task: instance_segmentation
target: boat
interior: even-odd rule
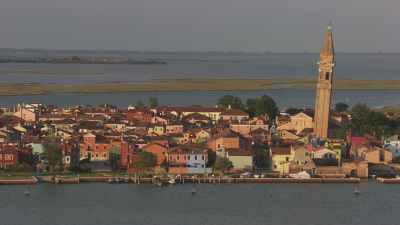
[[[175,179],[173,178],[172,178],[168,180],[168,183],[172,185],[176,183]]]
[[[353,191],[354,195],[358,196],[358,195],[362,194],[361,193],[358,187],[356,186],[355,185],[354,192]]]
[[[291,178],[298,179],[309,179],[311,178],[310,174],[306,173],[308,172],[303,171],[295,174],[289,174],[290,179]]]

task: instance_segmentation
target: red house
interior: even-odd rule
[[[4,169],[10,167],[15,166],[18,162],[18,149],[16,146],[4,145],[2,146],[0,146],[0,168]]]
[[[151,123],[152,121],[153,116],[154,116],[152,111],[145,109],[133,109],[135,110],[130,110],[126,112],[126,118],[130,121],[138,121],[147,123]]]

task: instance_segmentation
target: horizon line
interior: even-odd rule
[[[74,49],[74,48],[70,49],[66,48],[4,48],[0,47],[0,51],[44,51],[64,51],[69,52],[67,51],[73,52],[77,51],[88,52],[114,52],[151,53],[199,53],[204,54],[209,53],[232,54],[319,54],[319,52],[311,51],[267,51],[269,50],[261,51],[249,51],[231,50],[233,51],[227,50],[140,50],[118,49],[83,49],[78,48]],[[335,54],[400,54],[400,51],[395,51],[391,52],[385,51],[336,51]]]

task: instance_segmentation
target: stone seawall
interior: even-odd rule
[[[33,185],[38,183],[38,180],[34,177],[30,177],[32,178],[18,179],[11,179],[13,178],[7,179],[0,179],[0,185]]]

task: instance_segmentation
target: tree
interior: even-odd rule
[[[159,103],[158,104],[158,99],[155,97],[150,97],[149,100],[149,105],[151,108],[155,108],[158,107]]]
[[[304,111],[302,110],[304,109],[295,108],[291,108],[293,107],[286,109],[286,111],[285,112],[291,115],[293,115],[297,114]]]
[[[118,146],[114,146],[110,149],[109,154],[109,160],[112,171],[116,172],[117,171],[119,170],[120,166],[120,147]]]
[[[214,167],[216,159],[217,155],[216,157],[216,152],[210,149],[207,150],[208,159],[207,164],[206,166],[209,167]]]
[[[44,147],[43,158],[45,160],[47,160],[50,170],[50,172],[53,172],[55,167],[58,166],[62,165],[62,152],[60,144],[57,138],[51,137],[44,139],[43,146]]]
[[[269,160],[269,153],[267,150],[267,146],[265,145],[255,145],[254,147],[253,145],[254,155],[254,164],[256,168],[261,169],[269,168],[270,165]]]
[[[231,107],[233,109],[243,109],[244,107],[244,106],[241,99],[238,97],[230,95],[226,95],[220,98],[219,97],[218,103],[217,103],[219,107],[227,108]]]
[[[145,104],[140,100],[138,101],[137,102],[135,105],[136,108],[141,108],[145,107]]]
[[[166,159],[161,163],[160,167],[164,169],[166,173],[167,172],[168,174],[169,170],[169,163]]]
[[[143,151],[138,153],[138,160],[134,163],[134,167],[140,170],[146,171],[147,170],[154,167],[156,165],[157,159],[156,155],[155,155],[152,153]]]
[[[71,151],[70,168],[71,171],[76,172],[80,171],[80,147],[79,142],[74,142],[76,143],[73,143]]]
[[[258,116],[267,114],[270,119],[270,121],[274,120],[277,115],[278,115],[279,111],[275,101],[270,97],[266,95],[263,95],[263,96],[252,99],[251,98],[247,100],[246,104],[249,115],[254,116]]]
[[[232,163],[228,158],[224,157],[217,157],[214,165],[214,169],[222,174],[223,174],[227,171],[228,171],[233,168],[233,164]]]
[[[351,112],[352,119],[351,120],[351,128],[353,135],[362,136],[368,134],[373,135],[376,137],[389,136],[394,133],[397,127],[397,122],[386,117],[386,115],[381,112],[376,111],[372,110],[365,104],[357,104],[352,107]]]
[[[335,105],[335,111],[338,112],[346,112],[348,110],[349,106],[349,105],[345,103],[340,102],[336,104]]]

